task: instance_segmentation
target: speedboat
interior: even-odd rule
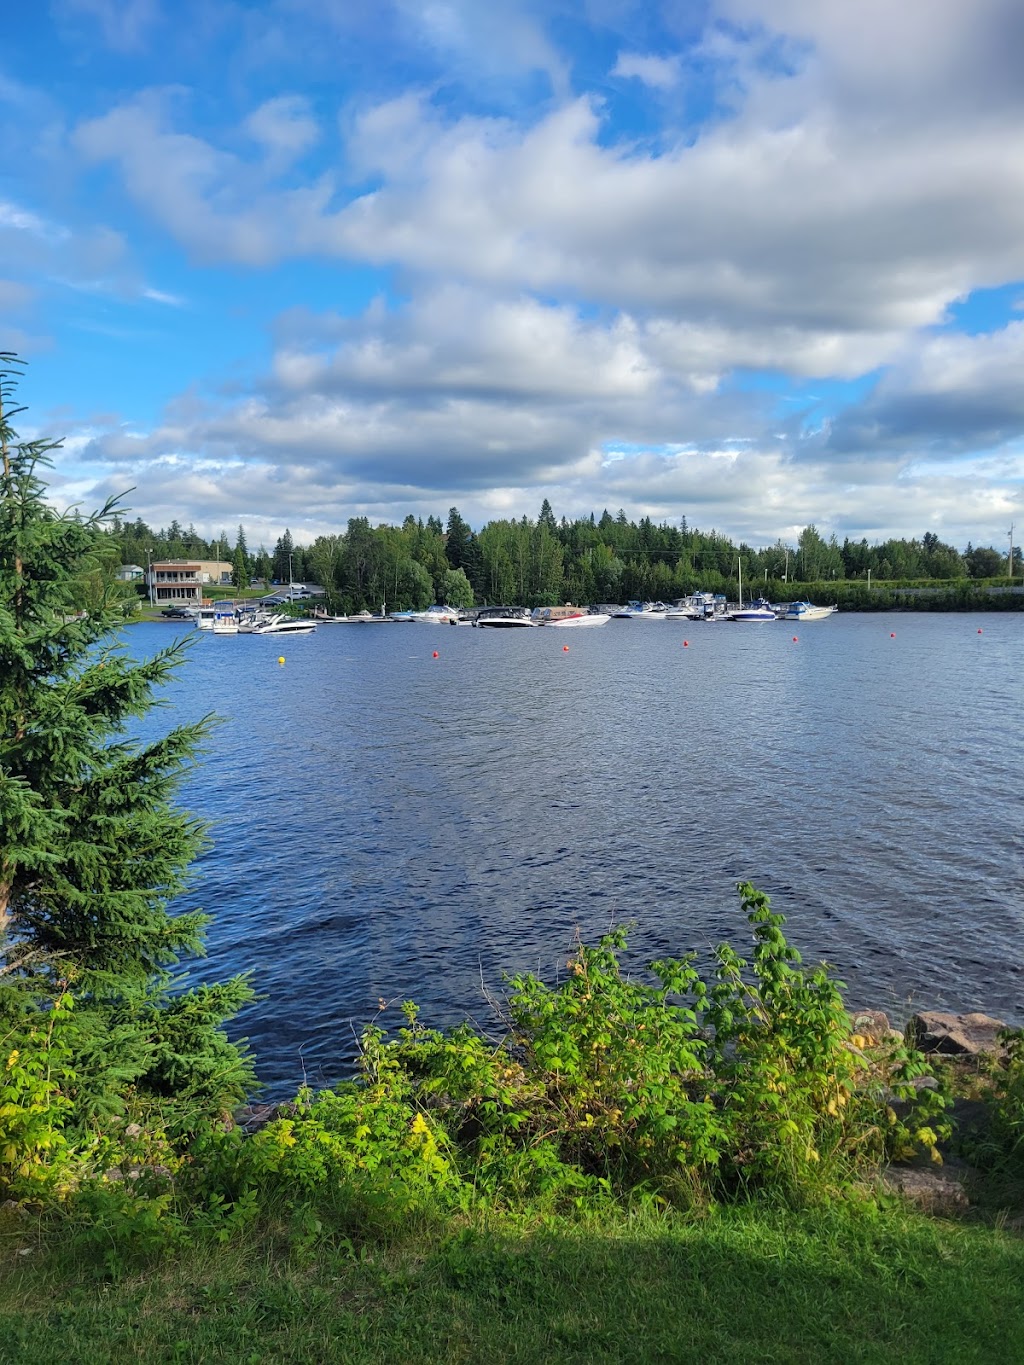
[[[450,625],[459,623],[460,611],[456,608],[446,605],[436,604],[421,612],[415,613],[412,619],[421,623]]]
[[[254,624],[248,633],[261,635],[270,634],[276,635],[287,634],[312,633],[317,629],[316,622],[308,618],[298,618],[277,614],[262,622]]]
[[[838,612],[838,607],[834,605],[819,607],[804,600],[790,603],[781,619],[788,621],[811,621],[824,619]]]
[[[569,604],[561,606],[535,608],[531,616],[536,625],[575,628],[603,626],[612,618],[607,614],[596,612]]]
[[[681,620],[694,621],[701,619],[701,613],[698,609],[694,596],[689,596],[670,605],[664,614],[666,621],[677,621]]]
[[[631,601],[624,607],[611,613],[612,618],[617,619],[644,620],[648,621],[665,619],[667,612],[667,608],[664,603]]]
[[[758,598],[746,607],[740,606],[728,615],[729,621],[752,622],[774,621],[778,619],[776,611],[766,599]]]
[[[478,627],[498,628],[502,629],[533,628],[536,624],[528,608],[515,606],[496,606],[482,608],[473,623]]]

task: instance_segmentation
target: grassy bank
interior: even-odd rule
[[[2,1236],[3,1274],[0,1280],[0,1359],[11,1362],[285,1362],[682,1362],[931,1362],[1024,1361],[1024,1240],[990,1228],[929,1220],[896,1207],[877,1209],[841,1204],[797,1213],[742,1205],[693,1219],[675,1215],[579,1225],[554,1220],[539,1228],[455,1225],[442,1229],[409,1229],[385,1242],[343,1238],[305,1263],[288,1257],[268,1232],[235,1245],[209,1248],[111,1284],[96,1283],[90,1266],[9,1219]]]

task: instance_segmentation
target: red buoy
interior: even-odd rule
[[[438,659],[439,655],[438,651],[434,651],[432,657],[436,659],[437,657]]]
[[[978,628],[977,632],[978,634],[982,634],[983,632],[982,628]]]
[[[792,640],[794,642],[798,642],[798,637],[793,635]]]
[[[569,646],[567,645],[563,645],[563,652],[569,652]]]
[[[895,632],[890,632],[890,638],[895,638]]]
[[[688,647],[688,642],[689,641],[684,639],[683,643],[684,647]]]

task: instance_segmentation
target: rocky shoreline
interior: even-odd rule
[[[939,1011],[920,1011],[910,1017],[904,1030],[894,1029],[884,1011],[868,1010],[850,1013],[853,1026],[869,1045],[900,1038],[954,1075],[962,1084],[954,1086],[949,1116],[953,1124],[953,1140],[938,1145],[941,1163],[919,1158],[891,1165],[882,1176],[885,1185],[924,1212],[939,1216],[963,1215],[972,1205],[972,1193],[983,1180],[981,1173],[960,1155],[963,1144],[983,1140],[991,1125],[991,1112],[984,1099],[972,1097],[970,1082],[980,1076],[986,1063],[1006,1061],[1009,1052],[1003,1038],[1007,1025],[998,1018],[979,1012],[958,1014]],[[937,1089],[940,1081],[934,1076],[923,1076],[916,1082],[919,1088]],[[1007,1226],[1024,1228],[1024,1217],[1009,1219]]]

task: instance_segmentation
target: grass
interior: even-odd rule
[[[992,1228],[930,1220],[903,1210],[842,1204],[797,1213],[749,1206],[713,1211],[698,1218],[621,1215],[615,1222],[573,1224],[558,1220],[537,1228],[485,1225],[410,1230],[398,1240],[339,1245],[296,1262],[270,1237],[201,1251],[109,1284],[66,1248],[35,1247],[24,1257],[27,1225],[10,1218],[0,1236],[0,1361],[35,1365],[106,1362],[396,1362],[698,1362],[702,1365],[766,1362],[925,1364],[1024,1361],[1024,1239]]]

